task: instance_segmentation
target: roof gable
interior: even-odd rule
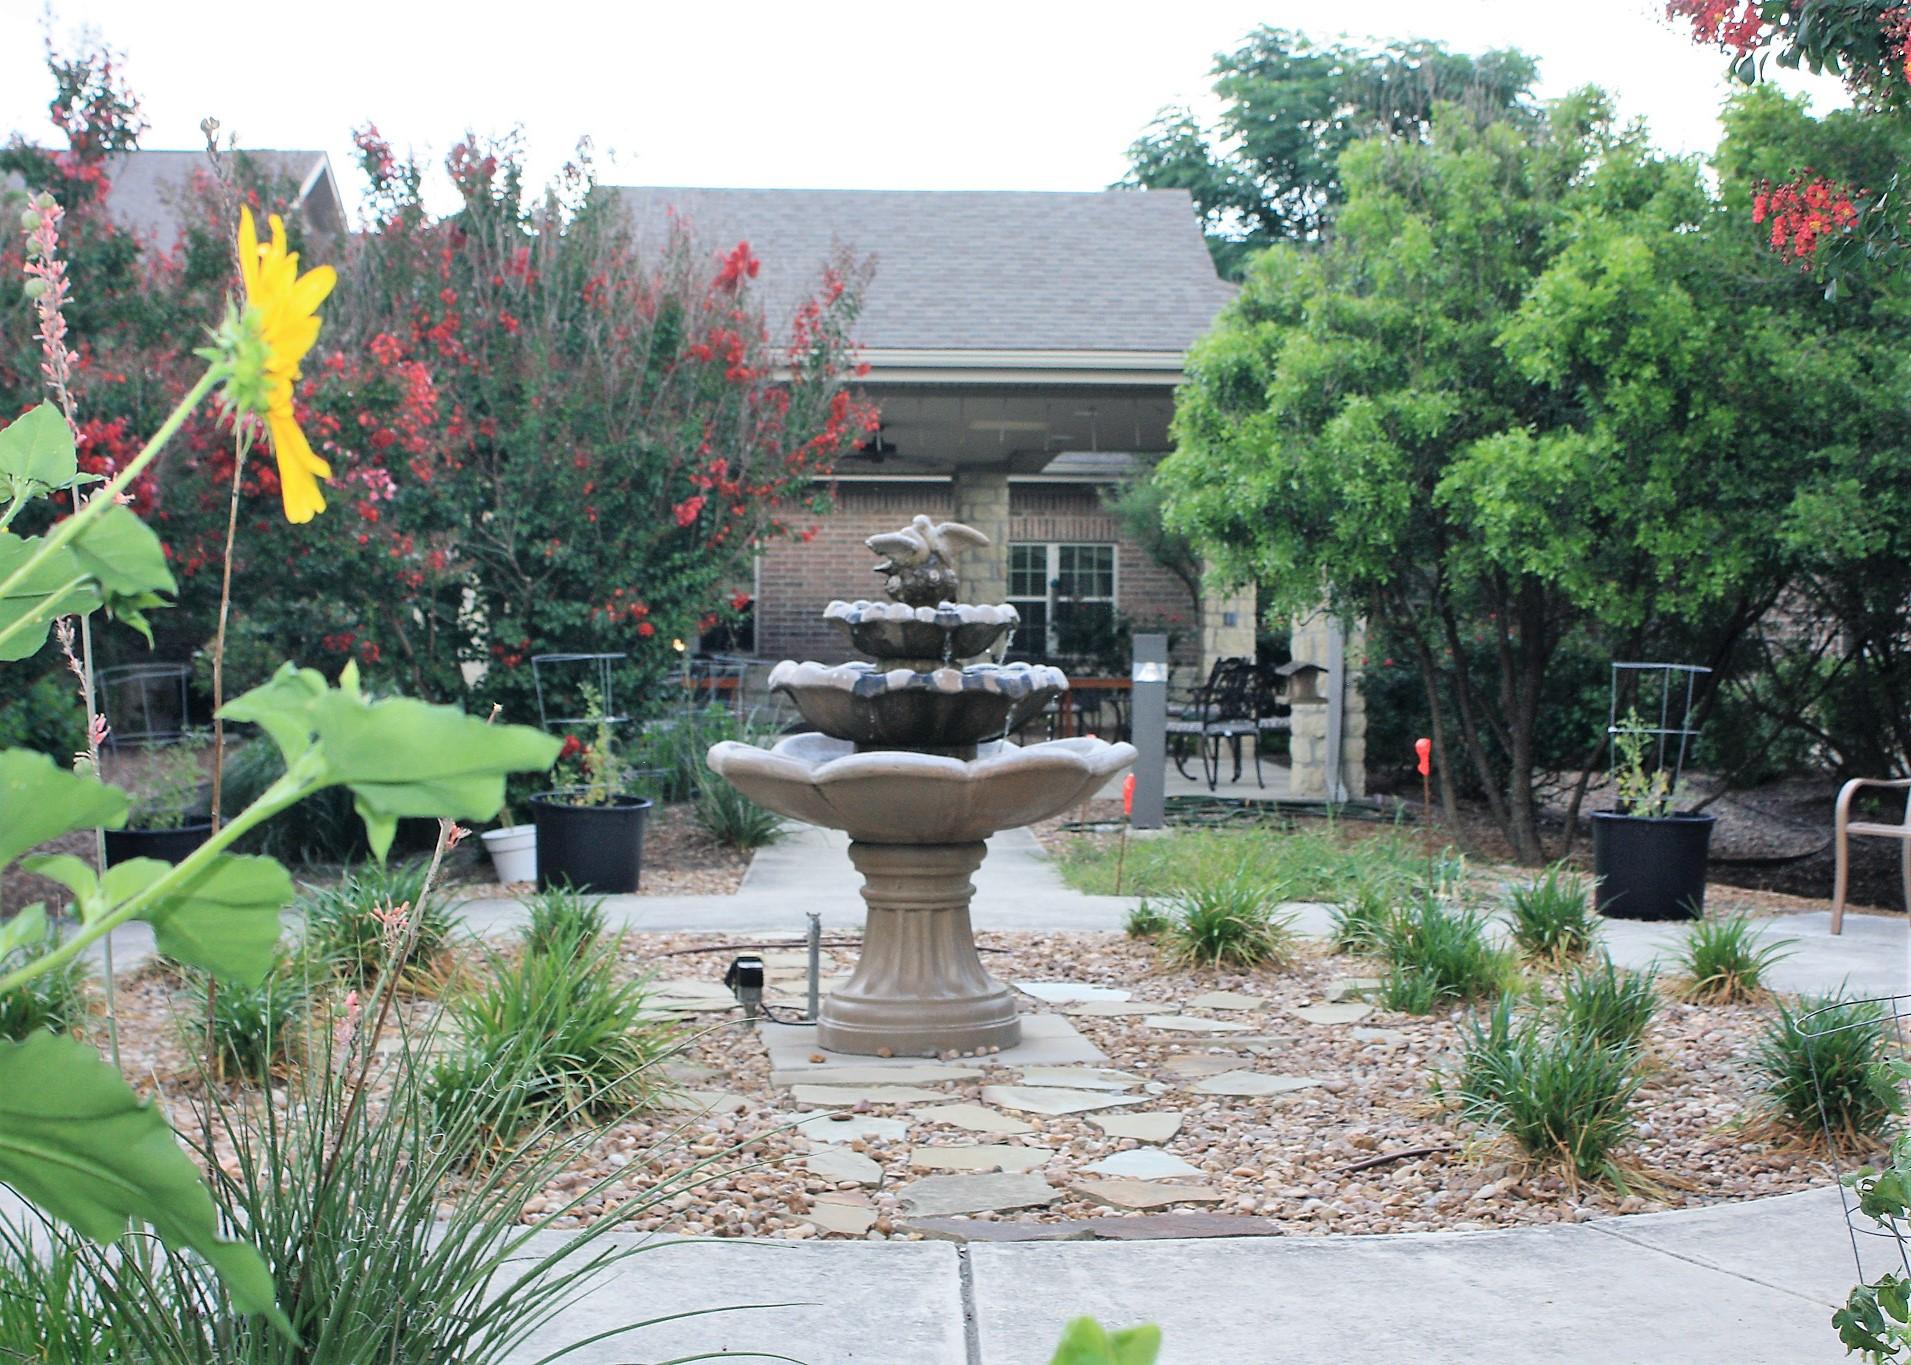
[[[211,160],[204,151],[140,150],[114,155],[105,167],[111,190],[106,204],[114,221],[124,228],[169,247],[179,235],[182,204],[191,191],[195,172],[212,173]],[[268,174],[295,183],[299,188],[298,208],[310,229],[327,234],[342,233],[346,227],[344,207],[326,152],[314,150],[270,150],[240,149],[238,153]]]
[[[867,349],[1182,353],[1206,329],[1232,289],[1218,278],[1185,190],[1092,192],[803,190],[628,187],[617,190],[632,215],[640,244],[668,233],[671,211],[715,251],[746,239],[762,262],[759,285],[771,322],[781,322],[815,286],[823,268],[841,249],[874,260],[875,272],[855,334]]]

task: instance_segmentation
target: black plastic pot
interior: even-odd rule
[[[105,851],[108,864],[115,865],[137,858],[152,858],[171,863],[180,862],[211,836],[210,819],[188,823],[175,828],[155,829],[131,828],[105,831]]]
[[[591,894],[625,894],[637,891],[641,872],[643,836],[652,801],[623,793],[600,805],[579,805],[569,793],[549,792],[532,796],[531,805],[536,834],[538,889],[566,887]]]
[[[1716,817],[1708,813],[1683,812],[1660,817],[1633,816],[1616,812],[1592,813],[1596,911],[1608,917],[1637,920],[1699,919],[1703,913],[1707,860]]]

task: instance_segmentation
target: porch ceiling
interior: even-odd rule
[[[867,395],[881,407],[883,445],[895,447],[879,459],[861,454],[839,461],[839,473],[937,473],[964,467],[1006,468],[1012,474],[1037,474],[1062,452],[1126,452],[1157,455],[1169,450],[1168,424],[1173,411],[1172,390],[1163,384],[1145,388],[1102,385],[992,387],[871,384]]]

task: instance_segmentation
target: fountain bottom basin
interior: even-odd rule
[[[863,877],[867,915],[862,952],[851,978],[822,1002],[817,1037],[820,1048],[859,1055],[919,1056],[1009,1048],[1020,1042],[1021,1025],[1012,991],[989,975],[974,946],[970,916],[971,878],[987,851],[982,841],[946,844],[880,844],[851,841],[850,860]]]

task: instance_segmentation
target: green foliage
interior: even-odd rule
[[[1911,1281],[1890,1273],[1877,1280],[1854,1288],[1843,1307],[1831,1319],[1848,1351],[1864,1351],[1870,1360],[1898,1365],[1911,1357]],[[1855,1193],[1860,1213],[1877,1223],[1877,1232],[1895,1240],[1901,1257],[1905,1250],[1905,1223],[1911,1220],[1911,1132],[1902,1131],[1893,1139],[1886,1159],[1879,1168],[1867,1168],[1840,1180]],[[1889,1063],[1892,1081],[1900,1086],[1911,1079],[1911,1063],[1899,1058]]]
[[[423,912],[419,908],[428,863],[418,861],[387,865],[367,863],[345,874],[336,885],[308,890],[297,900],[305,922],[301,953],[309,961],[351,981],[368,983],[391,964],[399,939],[394,926],[382,922],[379,916],[407,906],[406,925],[416,918],[411,956],[400,968],[430,965],[448,942],[456,924],[450,908],[442,893],[423,898]]]
[[[1671,814],[1676,796],[1672,786],[1672,774],[1649,755],[1652,738],[1635,708],[1629,710],[1614,728],[1611,740],[1614,756],[1613,778],[1618,812],[1643,818],[1661,818]]]
[[[259,983],[226,981],[211,989],[207,975],[194,972],[189,978],[189,996],[197,1008],[181,1021],[189,1046],[203,1047],[209,1040],[212,1050],[211,1067],[215,1075],[233,1075],[250,1080],[262,1080],[294,1056],[307,1004],[306,986],[287,960],[281,960]]]
[[[123,826],[130,805],[125,794],[92,778],[57,768],[48,755],[12,750],[0,752],[0,870],[34,846],[75,831],[99,826],[115,830]]]
[[[82,1246],[56,1229],[41,1230],[40,1226],[0,1214],[0,1359],[34,1362],[38,1365],[90,1365],[127,1360],[132,1352],[111,1319],[90,1262]]]
[[[527,954],[545,954],[560,950],[573,952],[594,945],[605,933],[606,921],[603,900],[562,887],[536,892],[526,900],[528,920],[522,936]]]
[[[1598,926],[1583,882],[1562,863],[1555,863],[1527,885],[1511,889],[1507,907],[1515,943],[1527,957],[1558,963],[1584,956],[1591,946]]]
[[[63,762],[86,747],[85,718],[72,677],[62,668],[52,668],[28,683],[10,676],[8,680],[9,694],[0,704],[0,751],[15,749],[33,750]]]
[[[1639,1045],[1658,1008],[1657,979],[1654,971],[1632,972],[1617,968],[1608,955],[1598,965],[1582,965],[1563,984],[1557,1013],[1560,1030],[1606,1046]]]
[[[75,959],[31,978],[10,990],[0,993],[0,1038],[22,1041],[36,1032],[67,1033],[74,1032],[86,1017],[88,1003],[87,984],[90,972],[82,961]],[[11,970],[48,953],[60,943],[57,931],[41,917],[42,937],[35,941],[30,939],[7,952],[0,952],[0,972]]]
[[[1157,1325],[1149,1324],[1109,1332],[1092,1318],[1082,1317],[1069,1322],[1050,1365],[1155,1365],[1159,1355],[1162,1333]]]
[[[179,743],[153,750],[134,796],[127,823],[130,828],[149,830],[177,830],[202,814],[205,774],[200,762],[201,748],[197,743]]]
[[[728,704],[713,704],[708,706],[679,708],[646,723],[630,748],[632,767],[653,786],[648,793],[662,804],[696,800],[708,773],[705,756],[712,745],[725,740],[753,741],[762,737],[762,732],[752,725],[740,722]]]
[[[1477,911],[1454,905],[1427,893],[1410,907],[1401,909],[1385,924],[1378,947],[1390,965],[1377,998],[1384,1008],[1424,1014],[1444,1002],[1484,998],[1499,993],[1517,979],[1517,966],[1510,952],[1491,943],[1486,916]]]
[[[427,1088],[432,1112],[448,1130],[457,1114],[477,1114],[482,1124],[467,1155],[507,1150],[527,1124],[543,1124],[568,1116],[600,1116],[649,1103],[664,1086],[651,1066],[674,1045],[673,1027],[644,1018],[644,982],[617,979],[622,938],[591,942],[552,940],[547,952],[525,952],[513,962],[488,954],[488,972],[479,985],[450,997],[447,1009],[458,1031],[459,1049],[432,1067]]]
[[[244,849],[295,864],[341,864],[368,857],[370,847],[347,787],[325,788],[299,801],[282,816],[250,831],[241,844]],[[220,800],[226,821],[254,802],[286,773],[284,761],[275,745],[263,736],[232,744],[229,738]]]
[[[1240,877],[1184,890],[1171,899],[1165,949],[1170,960],[1187,966],[1249,968],[1290,963],[1298,948],[1292,917],[1276,915],[1273,905],[1282,898],[1277,889]]]
[[[1608,1045],[1568,1028],[1555,1031],[1507,1026],[1496,1011],[1491,1028],[1474,1031],[1468,1040],[1455,1101],[1462,1117],[1507,1134],[1532,1158],[1561,1163],[1579,1179],[1607,1179],[1624,1189],[1625,1179],[1613,1155],[1632,1131],[1630,1104],[1641,1084],[1634,1048],[1630,1044]]]
[[[1674,951],[1674,961],[1683,979],[1677,985],[1678,994],[1687,999],[1707,1003],[1737,1003],[1756,999],[1765,992],[1764,977],[1777,962],[1790,955],[1790,939],[1767,943],[1763,933],[1750,918],[1743,915],[1720,919],[1703,919],[1693,924]]]
[[[1144,897],[1139,904],[1128,911],[1124,921],[1124,929],[1128,937],[1140,939],[1155,939],[1168,932],[1173,926],[1174,922],[1170,915]]]
[[[1884,1005],[1874,1001],[1843,1002],[1827,997],[1800,1000],[1796,1007],[1782,1002],[1754,1051],[1755,1066],[1766,1078],[1765,1101],[1783,1122],[1804,1135],[1822,1134],[1835,1144],[1848,1145],[1879,1138],[1904,1105],[1885,1052],[1888,1036]]]
[[[1739,608],[1781,591],[1788,566],[1772,550],[1806,450],[1819,450],[1823,432],[1784,399],[1813,350],[1780,322],[1747,338],[1743,296],[1731,283],[1755,247],[1718,220],[1694,165],[1657,156],[1638,129],[1617,129],[1602,98],[1584,91],[1551,105],[1544,120],[1489,125],[1435,116],[1430,142],[1375,138],[1352,145],[1339,162],[1347,198],[1323,247],[1275,247],[1257,258],[1240,293],[1191,356],[1175,419],[1176,452],[1159,466],[1170,528],[1190,536],[1221,578],[1258,581],[1273,612],[1310,611],[1324,581],[1340,614],[1373,622],[1402,656],[1429,659],[1452,770],[1477,781],[1490,811],[1522,861],[1542,860],[1535,773],[1556,721],[1538,706],[1558,657],[1634,657],[1648,645],[1699,658],[1726,651],[1759,614]],[[1571,767],[1586,766],[1596,734],[1563,741],[1584,746]]]
[[[1389,874],[1411,879],[1425,864],[1424,848],[1404,832],[1389,828],[1359,838],[1330,823],[1293,827],[1261,827],[1238,830],[1173,830],[1162,837],[1130,841],[1122,871],[1123,894],[1165,897],[1182,890],[1239,877],[1256,884],[1278,886],[1295,899],[1339,902],[1372,877]],[[1072,888],[1091,894],[1113,894],[1119,855],[1116,844],[1080,842],[1070,847],[1061,860],[1062,874]]]
[[[1254,249],[1277,241],[1310,242],[1319,239],[1345,197],[1340,156],[1356,139],[1375,134],[1424,139],[1440,104],[1454,105],[1476,120],[1529,116],[1527,99],[1537,71],[1532,59],[1508,49],[1467,57],[1422,40],[1366,50],[1344,43],[1318,46],[1294,31],[1261,26],[1234,51],[1216,56],[1214,92],[1223,105],[1219,123],[1205,128],[1187,108],[1166,108],[1129,150],[1130,170],[1122,185],[1189,190],[1218,262],[1232,274]]]
[[[782,836],[781,818],[753,802],[729,783],[707,773],[699,782],[695,808],[698,824],[713,839],[740,852],[747,852],[774,842]]]

